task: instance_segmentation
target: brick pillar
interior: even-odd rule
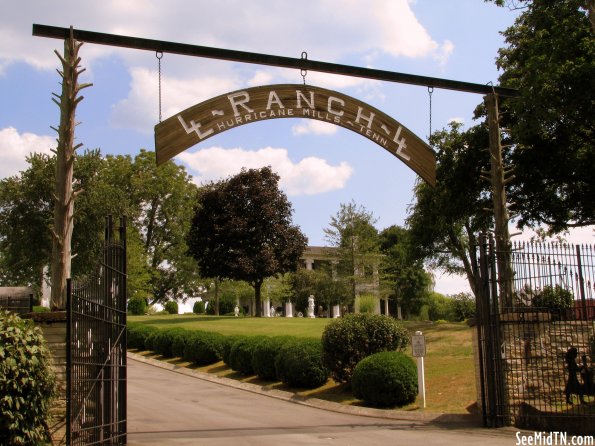
[[[52,445],[66,445],[66,332],[66,312],[52,312],[50,313],[34,313],[32,314],[35,325],[39,327],[42,331],[52,358],[52,365],[54,369],[56,377],[56,396],[53,402],[50,412],[51,419],[48,422],[52,436]]]

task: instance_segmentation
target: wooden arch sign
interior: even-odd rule
[[[242,125],[269,119],[286,118],[303,118],[314,119],[333,124],[349,129],[371,140],[401,160],[430,185],[435,185],[436,158],[434,151],[418,137],[394,119],[377,109],[352,97],[333,91],[307,85],[291,84],[281,84],[255,87],[236,91],[218,96],[193,106],[169,118],[155,126],[155,141],[157,165],[160,165],[192,146],[220,133]]]

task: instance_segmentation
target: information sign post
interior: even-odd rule
[[[426,350],[425,337],[421,331],[416,331],[412,338],[412,356],[417,358],[418,385],[418,389],[419,395],[422,401],[423,408],[426,408],[425,387],[424,358],[426,354]]]

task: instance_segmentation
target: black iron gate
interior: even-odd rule
[[[126,259],[126,219],[121,219],[117,235],[114,230],[112,219],[108,217],[106,224],[105,241],[103,256],[93,273],[81,280],[69,280],[67,288],[68,308],[67,343],[67,445],[115,445],[126,444]]]
[[[496,427],[513,424],[538,430],[558,430],[582,434],[595,432],[595,383],[593,379],[595,364],[595,250],[592,246],[575,246],[562,243],[514,243],[509,252],[497,252],[491,239],[483,237],[476,249],[479,268],[479,289],[476,308],[479,388],[480,403],[485,427]],[[505,262],[512,273],[510,277],[499,276],[497,266]],[[505,297],[502,290],[511,290],[511,295]]]
[[[504,387],[500,349],[501,345],[499,319],[499,308],[497,284],[496,255],[493,241],[482,236],[477,251],[480,282],[478,289],[479,293],[476,303],[477,337],[478,343],[478,362],[482,413],[484,426],[489,427],[500,427],[505,425],[505,416],[506,406],[504,396]]]

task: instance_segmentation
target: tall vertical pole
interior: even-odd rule
[[[76,125],[75,118],[76,107],[83,97],[78,95],[80,90],[92,84],[78,84],[78,77],[85,69],[79,69],[80,59],[77,52],[82,44],[73,39],[71,30],[71,35],[64,43],[64,57],[55,51],[62,64],[62,70],[58,72],[62,78],[62,92],[58,99],[52,99],[60,108],[60,120],[59,129],[54,129],[58,134],[58,142],[56,152],[56,167],[54,201],[54,215],[51,273],[51,297],[50,304],[53,309],[63,310],[66,306],[66,280],[70,277],[71,267],[71,245],[73,226],[74,200],[78,192],[73,191],[73,173],[76,150],[81,144],[75,146],[74,142]]]
[[[580,292],[582,312],[581,320],[588,320],[588,315],[586,303],[585,290],[585,285],[583,273],[582,268],[582,263],[580,247],[579,245],[576,245],[577,264]]]
[[[510,170],[505,170],[503,163],[499,123],[498,100],[495,93],[491,93],[485,96],[485,102],[488,114],[490,161],[491,165],[490,176],[495,224],[495,238],[498,263],[498,280],[500,295],[501,308],[511,307],[513,303],[512,294],[512,269],[510,265],[510,237],[508,229],[509,216],[508,212],[505,185],[515,177],[510,174]]]

